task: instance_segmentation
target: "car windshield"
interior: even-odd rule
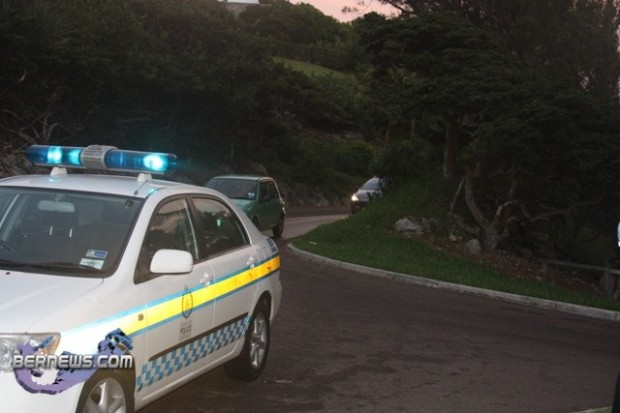
[[[209,181],[206,186],[222,193],[232,199],[252,200],[256,200],[258,183],[256,180],[252,180],[240,178],[214,178]]]
[[[382,187],[380,178],[372,178],[366,182],[366,183],[360,188],[364,190],[381,191]]]
[[[7,187],[0,187],[0,269],[16,269],[26,272],[87,276],[108,276],[115,270],[142,203],[141,200],[110,195],[76,192],[66,192]]]

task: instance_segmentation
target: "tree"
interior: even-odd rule
[[[451,14],[427,13],[415,18],[403,20],[387,20],[371,16],[356,24],[361,41],[371,55],[376,77],[399,83],[405,86],[398,89],[406,91],[408,101],[404,103],[402,98],[398,99],[408,111],[408,120],[419,114],[430,113],[438,115],[443,119],[445,133],[443,166],[445,176],[454,179],[458,178],[457,157],[461,143],[460,130],[464,122],[477,118],[485,111],[499,104],[503,94],[510,90],[514,79],[511,72],[518,65],[511,55],[496,42],[491,35],[463,19]]]
[[[467,19],[482,28],[490,30],[501,38],[503,43],[523,61],[531,65],[542,66],[553,72],[556,77],[566,77],[574,83],[609,99],[617,96],[620,77],[620,67],[618,33],[620,22],[620,0],[555,0],[547,1],[511,0],[380,0],[401,10],[404,17],[409,18],[428,12],[452,12]]]
[[[565,226],[559,230],[562,236],[566,236],[568,223],[581,215],[591,215],[594,210],[599,209],[603,200],[617,198],[618,186],[610,171],[618,167],[617,158],[620,154],[620,146],[613,137],[617,132],[617,125],[609,121],[609,110],[604,101],[593,99],[584,92],[548,78],[542,73],[525,70],[519,87],[512,96],[511,103],[485,122],[477,129],[475,138],[465,151],[465,174],[455,198],[463,191],[466,204],[474,219],[476,227],[466,227],[463,219],[451,210],[452,216],[469,232],[480,237],[485,252],[494,252],[502,242],[519,232],[526,235],[541,227],[541,223],[561,219]],[[608,225],[609,217],[618,214],[608,209],[606,222],[596,224]],[[589,219],[591,225],[595,220]]]
[[[616,165],[620,149],[613,138],[616,129],[606,117],[614,110],[607,99],[575,85],[565,76],[554,76],[544,68],[533,68],[523,64],[491,34],[463,18],[450,14],[433,12],[406,19],[391,21],[372,16],[358,23],[357,30],[372,58],[375,78],[405,90],[408,101],[393,93],[387,96],[407,107],[406,116],[441,116],[444,120],[445,140],[444,172],[447,177],[462,178],[449,213],[462,228],[480,238],[484,252],[493,253],[517,231],[528,233],[541,222],[556,217],[576,217],[587,208],[591,210],[604,199],[615,197],[617,185],[611,176],[608,164]],[[471,220],[459,214],[456,207],[462,194]]]
[[[269,7],[251,7],[239,16],[243,28],[255,36],[259,36],[263,44],[268,48],[272,55],[310,62],[338,70],[354,71],[361,54],[357,46],[355,37],[349,25],[339,22],[332,17],[324,15],[321,11],[306,3],[294,4],[284,0],[274,0]]]
[[[64,92],[64,82],[61,74],[66,65],[66,57],[70,47],[69,40],[73,31],[69,21],[48,2],[36,0],[15,1],[4,0],[0,2],[0,52],[3,57],[0,61],[0,131],[3,143],[8,146],[19,147],[31,143],[34,138],[47,142],[58,124],[54,117],[59,102]]]
[[[332,44],[345,41],[350,37],[350,30],[343,24],[332,17],[324,15],[321,11],[307,3],[293,4],[285,0],[273,0],[269,7],[251,7],[239,16],[243,24],[249,26],[256,35],[278,39],[279,41],[305,45]]]

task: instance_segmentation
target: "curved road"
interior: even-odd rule
[[[285,238],[279,242],[282,255],[282,281],[284,288],[282,307],[272,330],[272,345],[267,366],[259,381],[248,383],[229,380],[220,368],[192,382],[140,411],[145,413],[244,412],[522,412],[567,413],[611,404],[614,382],[619,366],[620,325],[614,323],[382,279],[307,262],[289,252]],[[284,237],[289,237],[321,223],[340,218],[343,211],[331,210],[319,216],[288,218]]]

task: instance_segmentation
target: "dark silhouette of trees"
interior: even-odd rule
[[[505,240],[517,232],[528,233],[542,221],[557,217],[568,220],[588,211],[592,213],[605,199],[618,198],[617,185],[612,176],[620,151],[616,138],[618,130],[617,103],[610,99],[611,91],[570,76],[567,66],[539,63],[524,59],[504,42],[501,35],[474,23],[472,19],[453,12],[431,11],[427,8],[413,17],[388,20],[372,14],[354,24],[360,39],[371,57],[374,82],[385,87],[373,91],[383,100],[393,102],[395,109],[389,115],[403,123],[413,119],[442,119],[444,134],[443,168],[445,177],[461,180],[450,213],[457,223],[480,240],[485,251],[494,253]],[[454,207],[462,194],[471,219],[465,219]],[[611,35],[611,43],[618,38]]]

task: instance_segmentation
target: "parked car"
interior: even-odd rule
[[[247,381],[258,378],[265,366],[270,345],[270,326],[279,311],[281,298],[280,259],[275,241],[258,231],[247,216],[219,192],[207,188],[151,178],[154,173],[163,173],[174,160],[174,155],[119,150],[108,146],[70,147],[31,146],[26,155],[34,164],[53,167],[50,174],[11,177],[0,180],[0,266],[3,278],[0,293],[0,387],[2,391],[2,412],[134,412],[201,374],[223,365],[227,375]],[[71,168],[133,172],[133,176],[70,173]]]
[[[384,181],[378,177],[373,177],[367,181],[351,196],[350,205],[351,212],[354,213],[366,206],[375,199],[383,195]]]
[[[227,196],[247,215],[260,231],[266,231],[271,230],[275,238],[282,235],[284,228],[284,223],[286,212],[286,207],[276,182],[273,178],[265,176],[243,175],[222,175],[210,179],[205,185],[206,187],[217,190]]]

